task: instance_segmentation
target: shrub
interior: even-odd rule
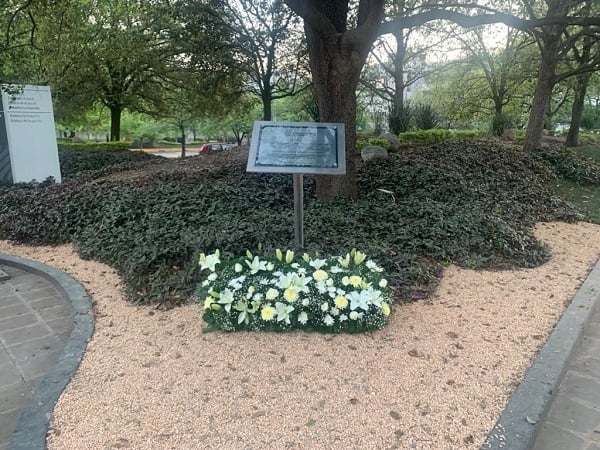
[[[580,155],[571,149],[559,148],[544,148],[532,151],[532,153],[535,157],[550,164],[550,166],[556,175],[576,182],[582,185],[600,185],[600,164],[591,158]]]
[[[451,261],[471,267],[535,266],[548,259],[548,249],[534,239],[530,230],[535,221],[574,220],[582,218],[571,206],[551,194],[543,185],[551,174],[548,160],[521,151],[504,149],[491,143],[448,141],[367,162],[358,173],[359,198],[351,203],[341,200],[325,204],[314,199],[314,184],[308,181],[305,188],[305,239],[307,251],[326,256],[346,254],[348,248],[359,248],[385,269],[398,301],[408,301],[425,297],[434,288],[444,266]],[[226,152],[209,160],[222,162],[208,167],[201,165],[210,158],[197,158],[197,170],[153,170],[152,175],[129,181],[107,179],[92,181],[81,177],[61,184],[20,185],[0,187],[0,238],[35,244],[72,242],[82,257],[91,258],[112,265],[122,275],[130,301],[171,306],[188,301],[200,279],[199,253],[209,254],[220,248],[222,258],[231,259],[262,243],[266,252],[293,245],[293,196],[292,181],[289,175],[246,173],[244,154],[237,160],[215,160],[232,154]]]
[[[369,138],[365,139],[357,140],[356,149],[360,151],[365,147],[370,146],[379,146],[384,148],[389,151],[391,143],[387,139],[377,138]]]
[[[143,152],[116,149],[108,151],[95,149],[80,150],[66,149],[59,149],[59,157],[62,177],[66,179],[70,179],[87,172],[97,171],[96,176],[131,168],[138,162],[155,162],[159,157],[147,154]],[[88,172],[87,176],[94,176]]]
[[[491,131],[494,136],[502,136],[506,131],[514,126],[514,120],[512,116],[507,113],[502,112],[494,115],[491,122]]]
[[[436,128],[439,124],[437,114],[434,110],[431,105],[425,104],[419,104],[414,107],[414,112],[413,110],[415,128],[422,130],[430,130]]]
[[[413,109],[410,102],[406,101],[402,106],[393,103],[390,109],[388,122],[389,128],[392,133],[397,135],[401,133],[405,132],[409,130],[413,119]]]
[[[129,149],[131,143],[123,141],[103,142],[72,142],[58,141],[58,146],[59,150],[73,150],[88,151],[92,150],[101,151],[105,151],[124,150]]]
[[[473,130],[451,130],[436,129],[432,130],[423,130],[403,133],[399,136],[400,142],[407,142],[419,144],[432,144],[442,142],[448,139],[472,139],[481,136],[486,133],[481,131]]]

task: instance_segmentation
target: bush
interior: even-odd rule
[[[533,156],[543,161],[548,163],[556,175],[578,183],[582,185],[592,185],[596,186],[600,185],[600,164],[591,158],[580,155],[571,149],[559,148],[543,148],[532,152]]]
[[[425,104],[419,104],[415,106],[413,114],[414,114],[414,119],[415,127],[419,130],[430,130],[436,128],[439,124],[437,114],[434,110],[431,105]]]
[[[413,119],[413,109],[410,102],[406,101],[402,106],[394,104],[393,103],[390,109],[388,122],[389,128],[392,133],[397,135],[401,133],[405,132],[409,130]]]
[[[491,131],[494,136],[502,136],[506,131],[514,126],[514,120],[511,115],[506,113],[502,112],[494,115],[491,122]]]
[[[70,142],[58,141],[58,146],[59,150],[68,150],[89,151],[93,150],[96,151],[109,151],[124,150],[129,149],[131,143],[124,141],[102,142]]]
[[[159,157],[147,154],[143,152],[118,149],[114,149],[109,151],[96,149],[78,150],[59,148],[59,158],[62,177],[65,179],[71,179],[86,172],[88,176],[94,176],[90,172],[97,172],[95,176],[132,168],[137,162],[155,162]]]
[[[550,170],[548,160],[520,151],[502,149],[489,143],[449,141],[392,155],[388,159],[368,161],[358,173],[359,198],[351,203],[341,200],[325,204],[314,199],[314,184],[308,181],[305,190],[305,239],[307,251],[325,256],[345,254],[349,248],[359,248],[385,269],[399,301],[408,301],[425,297],[435,286],[444,266],[450,262],[472,267],[534,266],[548,259],[548,249],[532,237],[531,228],[536,221],[573,220],[582,218],[572,207],[551,194],[544,186]],[[82,257],[91,258],[111,265],[122,275],[130,299],[135,302],[172,306],[188,301],[200,279],[199,252],[209,254],[220,248],[222,257],[230,259],[262,244],[266,252],[293,245],[293,182],[289,175],[247,173],[245,160],[242,154],[239,159],[207,167],[199,165],[208,159],[197,158],[199,166],[195,171],[163,170],[132,181],[114,180],[90,181],[80,178],[60,184],[18,185],[0,188],[0,238],[35,244],[72,242]]]
[[[402,133],[399,137],[401,142],[407,142],[419,144],[432,144],[442,142],[449,139],[473,139],[486,133],[475,130],[450,130],[436,129],[434,130],[425,130]]]
[[[379,146],[389,150],[391,145],[387,139],[377,138],[369,138],[357,140],[356,145],[356,149],[360,151],[365,147],[370,146]]]

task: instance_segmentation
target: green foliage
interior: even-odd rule
[[[562,178],[576,182],[581,185],[587,185],[600,186],[600,162],[588,156],[585,156],[572,149],[558,148],[545,148],[534,151],[534,156],[549,163],[555,173]]]
[[[450,139],[472,139],[484,135],[484,132],[476,130],[451,130],[436,129],[432,130],[425,130],[406,132],[399,135],[399,140],[402,142],[406,142],[418,144],[431,144],[441,142]]]
[[[434,288],[444,266],[451,261],[471,267],[535,266],[547,260],[548,250],[531,235],[531,227],[536,221],[573,220],[581,217],[572,207],[555,196],[544,186],[553,175],[546,159],[482,142],[449,141],[390,155],[388,159],[368,161],[358,174],[360,198],[350,204],[342,200],[325,204],[314,199],[314,185],[308,180],[305,189],[305,238],[307,250],[324,256],[345,254],[348,248],[359,248],[384,267],[399,300],[406,301],[424,297]],[[87,178],[76,178],[60,185],[44,184],[0,187],[0,238],[27,243],[52,243],[73,242],[81,256],[107,263],[120,272],[131,301],[172,306],[188,300],[201,276],[197,262],[199,252],[211,253],[220,248],[224,258],[232,258],[262,243],[266,251],[293,246],[293,209],[291,176],[247,173],[245,154],[229,162],[225,153],[210,161],[221,161],[206,168],[203,158],[191,159],[184,168],[173,161],[159,160],[151,175],[91,181]],[[193,171],[189,164],[198,164]]]
[[[407,100],[403,105],[399,105],[393,104],[390,109],[388,122],[389,128],[391,132],[397,135],[401,133],[405,132],[409,130],[413,119],[413,109],[411,104]]]
[[[106,145],[109,144],[123,144],[120,142],[113,143],[104,143],[102,147],[97,148],[93,146],[85,147],[78,149],[71,149],[67,146],[59,146],[59,158],[61,170],[61,174],[64,179],[70,179],[84,172],[88,172],[89,177],[93,171],[98,176],[109,173],[132,168],[136,163],[143,162],[156,162],[158,157],[138,151],[123,150],[122,145],[118,146]]]
[[[419,130],[430,130],[436,128],[439,124],[438,116],[432,106],[428,104],[417,104],[414,108],[414,121],[415,127]]]
[[[88,151],[109,151],[129,149],[131,143],[123,141],[103,142],[73,142],[68,139],[58,139],[57,141],[59,150]]]
[[[506,130],[511,129],[514,125],[514,121],[513,117],[509,114],[502,112],[493,116],[491,123],[491,131],[494,136],[502,136]]]
[[[377,138],[367,138],[365,139],[361,139],[357,140],[356,145],[356,149],[360,151],[365,147],[370,146],[379,146],[389,150],[391,145],[387,139]]]

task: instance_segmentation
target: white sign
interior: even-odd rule
[[[57,182],[61,182],[60,166],[59,161],[51,96],[49,86],[1,86],[0,109],[0,182],[7,183],[27,182],[36,181],[40,182],[51,176]]]
[[[280,122],[256,121],[254,125],[247,167],[247,171],[256,172],[264,172],[318,174],[345,174],[345,144],[344,123]]]

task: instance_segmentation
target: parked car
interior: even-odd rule
[[[231,144],[223,143],[216,143],[212,142],[214,143],[209,143],[203,144],[199,151],[199,154],[207,154],[212,151],[217,151],[226,150],[230,149],[232,145]]]

